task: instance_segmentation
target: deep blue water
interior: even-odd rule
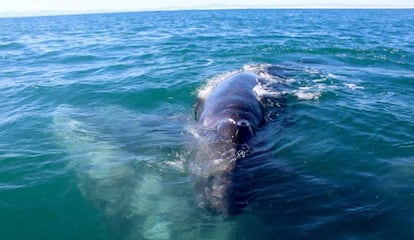
[[[0,240],[35,239],[414,239],[414,205],[414,10],[215,10],[129,13],[0,19]],[[239,216],[218,216],[198,206],[194,196],[194,179],[189,166],[201,148],[193,131],[195,126],[193,104],[203,86],[231,72],[243,70],[260,71],[264,68],[278,69],[274,74],[285,81],[282,90],[285,106],[272,117],[254,139],[252,153],[240,165],[241,178],[250,179],[245,191],[256,196]]]

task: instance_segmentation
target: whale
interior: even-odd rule
[[[206,97],[197,99],[195,106],[195,118],[201,133],[202,144],[200,152],[196,158],[197,172],[195,187],[198,201],[202,207],[209,209],[213,213],[230,215],[241,213],[243,209],[247,204],[236,191],[237,180],[234,173],[239,161],[247,157],[251,149],[249,142],[265,122],[265,113],[263,105],[254,90],[258,83],[258,76],[252,72],[241,72],[232,75],[219,82],[210,92]]]

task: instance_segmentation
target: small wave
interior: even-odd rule
[[[65,56],[61,61],[61,63],[66,64],[83,64],[87,62],[93,62],[99,60],[99,58],[95,56],[91,55],[68,55],[70,56]]]
[[[0,44],[0,51],[3,50],[20,50],[25,48],[27,46],[24,44],[15,42],[11,42],[11,43]]]

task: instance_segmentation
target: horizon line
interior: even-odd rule
[[[318,5],[312,6],[308,5],[300,6],[302,5],[278,6],[232,6],[202,7],[169,7],[161,8],[139,9],[101,9],[79,10],[45,10],[23,11],[0,11],[0,18],[36,17],[58,16],[75,15],[98,14],[123,13],[146,12],[175,11],[186,11],[209,10],[273,10],[306,9],[313,10],[311,9],[320,10],[359,10],[357,9],[366,10],[388,10],[386,9],[395,10],[409,10],[414,9],[414,5],[412,6],[381,5],[345,5]]]

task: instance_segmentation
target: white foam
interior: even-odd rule
[[[281,82],[281,78],[277,76],[273,75],[269,72],[269,69],[273,68],[277,68],[277,66],[268,64],[247,64],[243,66],[242,71],[249,71],[254,73],[260,77],[261,78],[265,79],[270,82],[273,83],[279,83]]]
[[[334,73],[328,73],[327,76],[329,78],[340,79],[341,77],[341,76],[333,74]]]
[[[321,83],[327,81],[327,78],[323,77],[318,79],[313,80],[314,83]]]
[[[271,92],[263,88],[263,86],[262,86],[258,84],[259,85],[256,85],[253,89],[253,90],[257,96],[265,96],[271,94]]]
[[[199,139],[200,139],[201,136],[200,136],[199,132],[195,126],[193,125],[189,125],[185,126],[184,130],[192,135],[194,138]]]
[[[262,97],[276,97],[280,96],[281,92],[271,87],[273,85],[277,84],[282,83],[282,79],[269,73],[267,69],[273,65],[263,64],[247,64],[242,67],[242,69],[230,71],[216,76],[212,78],[207,80],[205,85],[201,87],[198,91],[198,98],[202,99],[206,99],[217,85],[224,80],[237,73],[244,72],[251,72],[255,73],[259,77],[257,85],[253,89],[259,99]],[[283,79],[283,83],[286,84],[289,82],[289,79]]]
[[[298,99],[303,100],[315,100],[319,99],[322,94],[320,91],[313,92],[313,89],[312,89],[308,87],[303,87],[296,91],[294,91],[294,94]]]
[[[358,89],[364,89],[364,87],[356,85],[357,84],[349,83],[345,83],[344,85],[349,88],[353,90]]]

